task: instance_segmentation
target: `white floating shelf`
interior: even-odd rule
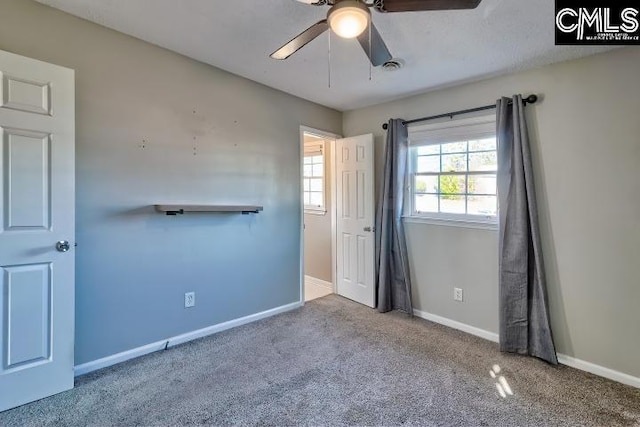
[[[186,212],[194,212],[227,213],[240,213],[245,214],[254,213],[258,213],[263,210],[263,206],[253,205],[154,205],[156,211],[168,215],[184,214]]]

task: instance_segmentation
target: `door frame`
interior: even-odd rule
[[[336,272],[337,265],[336,254],[336,216],[337,212],[336,207],[336,179],[335,175],[336,165],[336,157],[335,148],[337,139],[342,139],[341,135],[311,127],[301,124],[299,134],[299,182],[301,186],[300,191],[300,261],[300,302],[305,305],[305,300],[304,287],[305,283],[304,222],[304,200],[302,196],[302,189],[304,153],[304,134],[308,133],[326,138],[325,145],[331,147],[329,156],[330,164],[329,172],[330,176],[328,182],[325,179],[325,191],[328,190],[331,207],[326,213],[330,215],[331,227],[331,269],[332,273],[331,278],[333,293],[337,293]]]

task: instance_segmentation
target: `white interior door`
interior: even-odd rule
[[[0,359],[0,411],[4,410],[72,388],[74,380],[74,169],[74,71],[64,68],[0,51]]]
[[[350,138],[336,140],[336,204],[337,210],[336,229],[337,237],[336,252],[337,264],[336,269],[337,293],[345,297],[370,307],[375,307],[374,258],[374,162],[373,135],[369,134]]]

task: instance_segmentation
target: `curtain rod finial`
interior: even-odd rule
[[[383,129],[386,130],[388,129],[388,123],[384,123],[382,126]]]
[[[529,104],[533,104],[537,102],[538,100],[538,96],[534,94],[532,94],[525,98],[524,101]]]

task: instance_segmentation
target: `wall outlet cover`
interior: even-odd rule
[[[454,300],[457,301],[462,302],[463,300],[463,290],[460,288],[454,288]]]
[[[195,292],[188,292],[184,294],[184,304],[185,308],[195,307]]]

